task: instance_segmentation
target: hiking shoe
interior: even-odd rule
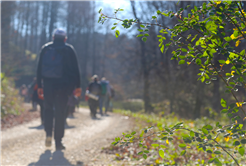
[[[52,137],[48,136],[47,138],[46,136],[45,145],[46,147],[50,147],[52,143]]]
[[[65,146],[61,143],[62,144],[56,145],[56,150],[65,150]]]

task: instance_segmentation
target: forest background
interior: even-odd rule
[[[159,42],[157,36],[159,33],[160,27],[149,27],[149,36],[147,42],[143,42],[140,38],[135,38],[139,34],[137,25],[134,25],[129,31],[121,31],[119,39],[115,39],[114,31],[110,31],[112,22],[108,21],[101,25],[97,23],[99,17],[97,12],[103,4],[95,1],[8,1],[2,1],[1,6],[1,79],[2,83],[1,90],[5,96],[1,95],[2,102],[1,111],[7,110],[6,107],[10,104],[15,105],[13,98],[7,99],[7,95],[13,92],[17,96],[15,89],[19,88],[23,84],[29,84],[36,75],[36,68],[39,52],[42,45],[52,40],[52,33],[55,28],[62,27],[67,31],[68,38],[67,42],[73,45],[77,53],[81,74],[81,81],[82,89],[85,90],[93,74],[97,74],[101,77],[105,76],[113,86],[116,92],[115,100],[122,101],[129,99],[142,99],[144,102],[144,110],[148,113],[153,112],[174,113],[180,117],[196,119],[202,116],[211,117],[218,115],[221,110],[220,100],[222,95],[225,100],[230,101],[230,95],[225,94],[225,88],[219,79],[214,80],[209,87],[198,81],[197,70],[200,68],[194,64],[189,65],[178,65],[178,61],[170,60],[172,56],[172,47],[163,53],[158,49]],[[168,10],[176,11],[189,5],[193,8],[195,6],[201,6],[205,1],[181,1],[177,2],[173,1],[134,1],[133,3],[127,2],[130,10],[122,15],[116,16],[128,17],[136,17],[143,22],[155,22],[151,19],[157,10],[165,11]],[[173,26],[179,22],[176,18],[168,19],[162,16],[159,20],[163,26]],[[245,100],[245,89],[238,86],[239,90],[237,94],[241,101]],[[113,14],[114,9],[107,5],[103,6],[105,14]],[[240,44],[236,49],[241,50],[244,44]],[[219,63],[215,63],[219,68]]]

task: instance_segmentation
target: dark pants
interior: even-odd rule
[[[64,119],[65,119],[67,100],[68,101],[67,89],[54,83],[50,82],[45,82],[44,80],[44,105],[45,127],[46,136],[52,136],[53,124],[53,119],[55,119],[54,134],[54,138],[56,142],[56,145],[60,144],[62,139],[64,135],[64,127],[65,123]]]
[[[40,100],[36,102],[38,103],[40,107],[40,111],[41,123],[44,124],[44,101],[40,99]]]
[[[109,104],[109,96],[107,95],[101,95],[99,101],[100,112],[102,115],[103,111],[103,106],[105,109],[104,113],[106,114],[108,110]]]
[[[100,101],[89,98],[88,101],[89,106],[91,113],[92,116],[95,116],[97,111],[97,109],[99,106],[99,102]]]

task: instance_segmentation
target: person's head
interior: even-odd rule
[[[93,75],[92,78],[93,81],[97,81],[98,80],[98,76],[97,75]]]
[[[102,76],[101,81],[106,81],[106,79],[107,78],[103,77]]]
[[[66,42],[67,38],[67,35],[65,30],[58,28],[54,30],[53,34],[52,38],[53,36],[53,40],[60,40]]]

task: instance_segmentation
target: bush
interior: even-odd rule
[[[8,114],[14,114],[16,115],[20,113],[20,111],[23,111],[23,109],[21,106],[23,102],[23,100],[20,96],[18,90],[17,91],[14,87],[13,79],[5,77],[3,73],[1,73],[1,117],[3,117],[7,115]]]
[[[113,107],[118,109],[129,110],[132,112],[137,112],[143,110],[144,106],[144,104],[142,100],[136,99],[129,99],[131,100],[127,100],[122,102],[113,102]]]

